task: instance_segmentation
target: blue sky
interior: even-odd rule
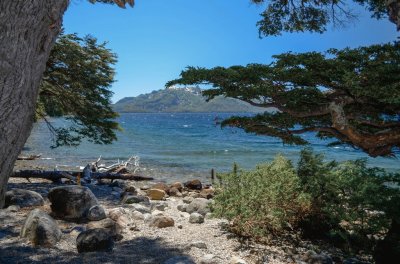
[[[285,52],[324,51],[330,48],[356,47],[371,44],[384,43],[395,40],[397,36],[394,25],[386,20],[379,21],[369,18],[369,13],[358,7],[356,11],[360,15],[358,20],[344,28],[335,29],[330,27],[328,32],[322,34],[298,33],[260,39],[255,24],[260,18],[259,14],[263,11],[263,6],[251,4],[249,0],[137,0],[134,8],[121,9],[116,6],[101,4],[91,4],[84,0],[72,0],[64,18],[65,33],[78,33],[81,37],[89,33],[102,41],[107,41],[110,49],[118,55],[116,82],[113,84],[114,102],[124,97],[137,95],[164,88],[166,82],[179,76],[180,72],[187,66],[213,67],[218,66],[245,65],[249,63],[269,63],[272,55]]]

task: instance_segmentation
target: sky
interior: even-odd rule
[[[134,8],[121,9],[115,5],[99,4],[91,4],[86,0],[71,0],[71,4],[65,14],[63,24],[66,33],[77,33],[81,36],[89,34],[101,41],[108,41],[107,47],[119,56],[116,66],[116,81],[110,89],[115,93],[111,101],[115,102],[125,97],[135,96],[164,88],[166,82],[179,77],[180,72],[188,66],[212,67],[219,66],[245,65],[249,63],[271,63],[272,55],[289,52],[325,51],[330,48],[356,47],[393,41],[398,37],[395,26],[386,19],[379,21],[370,18],[370,13],[358,6],[353,7],[359,16],[357,20],[342,28],[328,27],[328,31],[323,34],[311,33],[286,33],[280,36],[259,38],[256,22],[261,19],[259,15],[266,6],[251,4],[249,0],[137,0]]]

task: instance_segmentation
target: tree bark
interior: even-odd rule
[[[4,199],[7,183],[15,162],[30,133],[33,122],[39,86],[49,55],[50,51],[61,28],[63,14],[68,5],[69,0],[0,0],[0,7],[0,208],[4,207]]]

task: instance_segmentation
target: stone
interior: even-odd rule
[[[121,193],[114,191],[112,191],[111,194],[112,195],[117,198],[120,198],[121,197]]]
[[[52,188],[49,193],[48,197],[51,203],[51,210],[56,216],[66,220],[79,220],[86,219],[89,209],[93,206],[99,204],[95,196],[88,187],[80,186],[75,185],[73,186],[63,186]]]
[[[184,225],[181,224],[177,225],[177,227],[178,229],[182,229],[184,227],[182,226]]]
[[[160,211],[156,210],[152,212],[151,215],[153,216],[164,215],[162,211]]]
[[[104,208],[102,206],[98,205],[94,205],[89,209],[87,217],[90,221],[98,221],[106,218],[106,214]]]
[[[133,204],[137,203],[144,204],[150,204],[150,201],[148,197],[147,196],[135,195],[131,195],[128,193],[125,195],[124,195],[122,200],[121,203],[126,204]]]
[[[136,195],[137,193],[136,187],[132,185],[128,185],[128,187],[127,185],[124,191],[128,193]]]
[[[112,187],[117,187],[123,189],[125,188],[126,184],[126,182],[122,180],[118,180],[118,179],[116,180],[112,180],[114,181],[110,183],[109,186]]]
[[[168,193],[170,188],[166,183],[158,182],[160,183],[153,184],[151,188],[151,189],[155,189],[162,190],[166,193]]]
[[[190,204],[194,199],[194,198],[190,196],[187,196],[182,199],[183,203],[188,204]]]
[[[116,192],[121,193],[123,192],[123,189],[119,187],[113,187],[112,190]]]
[[[79,234],[76,241],[77,247],[78,252],[81,253],[85,252],[104,251],[108,252],[113,250],[114,244],[114,240],[108,232],[101,228],[94,229],[90,229],[83,232]]]
[[[147,194],[151,200],[161,200],[165,199],[166,195],[166,192],[162,190],[158,189],[149,189],[147,192]]]
[[[195,198],[186,208],[186,212],[191,213],[196,212],[203,215],[204,216],[208,213],[210,212],[210,208],[208,206],[210,202],[210,201],[204,198]]]
[[[140,187],[140,191],[141,190],[145,191],[151,188],[149,185],[144,185]]]
[[[151,213],[151,209],[148,207],[144,205],[140,204],[132,204],[131,206],[133,207],[135,211],[138,211],[143,214],[149,213],[147,214]]]
[[[201,190],[201,192],[199,194],[201,198],[210,199],[212,199],[214,196],[214,189],[210,188],[206,189]]]
[[[110,209],[108,214],[110,218],[116,222],[118,224],[123,227],[127,227],[132,221],[132,220],[125,209],[121,207]]]
[[[156,215],[158,216],[153,216],[150,221],[149,226],[151,227],[164,228],[169,227],[173,227],[174,225],[174,220],[170,217],[162,215]]]
[[[192,223],[199,223],[199,224],[204,222],[204,218],[203,215],[202,215],[198,213],[192,213],[191,215],[190,213],[189,222]]]
[[[179,192],[183,192],[182,191],[184,187],[184,185],[180,182],[174,182],[176,183],[172,183],[170,186],[170,188],[176,188]]]
[[[185,204],[179,204],[177,207],[178,210],[182,212],[186,212],[187,208],[186,209],[187,205]]]
[[[154,210],[165,211],[165,210],[168,206],[168,204],[164,202],[159,203],[161,202],[157,203],[153,203],[151,206],[151,209]]]
[[[201,194],[197,192],[189,192],[188,196],[192,197],[193,198],[203,198],[199,195]]]
[[[19,211],[21,207],[18,205],[12,205],[8,207],[7,206],[7,211],[11,212],[15,212]]]
[[[206,243],[205,243],[201,241],[197,241],[190,243],[189,247],[191,247],[189,248],[193,247],[201,249],[207,249],[207,247]]]
[[[62,233],[55,220],[49,216],[46,212],[42,211],[39,209],[34,209],[29,213],[21,230],[20,235],[21,237],[26,238],[30,241],[36,246],[53,247],[61,238]]]
[[[247,264],[245,263],[247,262],[242,259],[236,256],[233,256],[230,261],[229,263],[232,264]]]
[[[169,195],[172,196],[178,197],[182,197],[182,193],[175,187],[171,187],[169,190]]]
[[[207,254],[203,256],[200,260],[200,264],[217,264],[221,263],[221,259],[212,254]]]
[[[105,231],[103,232],[108,232],[108,234],[112,237],[117,240],[121,239],[122,237],[121,232],[122,234],[122,227],[118,225],[115,221],[110,218],[107,218],[102,220],[88,223],[87,228],[88,229],[101,229]]]
[[[202,184],[199,179],[196,179],[192,180],[185,182],[184,186],[189,189],[192,190],[201,190],[202,188]]]
[[[188,256],[175,256],[177,257],[173,257],[165,261],[163,264],[195,264],[195,262]]]
[[[143,213],[142,213],[138,211],[133,211],[131,214],[132,219],[137,220],[144,220],[144,217]]]
[[[13,205],[17,205],[21,207],[42,206],[44,205],[44,200],[42,196],[38,193],[33,191],[21,189],[13,189],[8,191],[7,191],[5,195],[5,207],[7,207]]]

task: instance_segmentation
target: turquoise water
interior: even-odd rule
[[[41,153],[44,159],[31,162],[35,165],[57,166],[60,170],[64,166],[83,166],[90,162],[95,160],[101,155],[106,163],[112,163],[118,160],[125,160],[132,155],[140,155],[141,173],[147,175],[164,180],[184,180],[195,177],[208,180],[211,168],[215,168],[217,172],[230,170],[234,161],[244,168],[251,168],[259,163],[272,160],[276,154],[281,153],[296,162],[301,147],[295,146],[283,145],[279,139],[248,134],[238,129],[230,128],[222,129],[216,125],[214,120],[217,115],[220,119],[232,116],[232,113],[125,113],[120,116],[119,121],[124,130],[118,134],[118,141],[110,145],[96,145],[85,142],[78,147],[62,147],[55,149],[50,149],[51,141],[51,135],[44,122],[36,123],[23,153],[27,155]],[[370,158],[365,154],[350,147],[326,147],[326,142],[315,139],[312,134],[304,134],[305,138],[312,139],[312,146],[316,152],[325,153],[327,160],[335,159],[339,161],[361,158],[368,158],[368,165],[386,168],[392,171],[400,171],[400,164],[398,158]]]

